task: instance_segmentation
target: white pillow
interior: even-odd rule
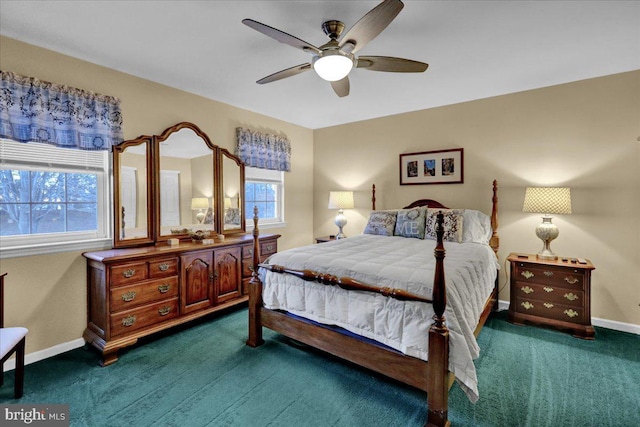
[[[491,218],[484,213],[476,210],[465,209],[463,213],[464,220],[463,229],[462,242],[467,243],[472,242],[476,243],[489,244],[492,235]]]

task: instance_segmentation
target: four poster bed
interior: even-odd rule
[[[448,391],[455,378],[472,401],[478,400],[474,361],[479,351],[475,338],[491,312],[497,305],[497,254],[499,243],[497,232],[497,184],[494,180],[491,217],[473,210],[450,210],[438,202],[428,199],[419,200],[397,212],[395,230],[387,217],[395,211],[375,211],[375,185],[373,189],[373,211],[363,235],[279,252],[260,264],[258,218],[254,215],[253,277],[249,288],[249,346],[256,347],[263,343],[262,326],[301,342],[427,392],[428,410],[427,426],[448,426]],[[416,215],[423,215],[424,238],[416,226]],[[408,216],[411,227],[398,227]],[[445,249],[449,260],[445,267]]]

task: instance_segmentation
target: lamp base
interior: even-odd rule
[[[340,209],[338,213],[335,218],[335,223],[337,227],[338,225],[339,231],[334,238],[339,239],[345,238],[347,237],[343,232],[343,227],[347,224],[347,220],[344,214],[343,213],[343,209]]]
[[[543,243],[543,247],[541,251],[537,253],[537,258],[543,260],[555,260],[559,257],[550,249],[550,245],[551,241],[555,239],[559,235],[559,231],[556,226],[556,225],[552,223],[552,217],[548,216],[544,216],[541,224],[537,226],[536,231],[537,237],[541,239]]]

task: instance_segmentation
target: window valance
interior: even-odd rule
[[[291,147],[288,139],[276,135],[266,134],[239,127],[236,130],[237,141],[236,154],[247,166],[258,168],[290,172],[291,168]]]
[[[38,142],[51,144],[59,147],[89,150],[107,150],[123,141],[122,118],[119,98],[104,95],[19,75],[11,72],[0,71],[0,137],[22,142]]]

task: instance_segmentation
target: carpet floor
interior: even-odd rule
[[[243,309],[203,321],[140,341],[138,345],[121,351],[119,362],[101,369],[96,351],[81,348],[26,366],[24,398],[17,400],[12,399],[13,372],[5,373],[5,385],[0,390],[0,403],[69,404],[71,426],[297,426],[422,426],[426,418],[426,397],[424,393],[292,342],[278,334],[265,330],[265,345],[256,349],[244,345],[247,334],[247,311]],[[507,323],[505,312],[493,314],[480,335],[481,356],[476,362],[481,400],[473,405],[455,383],[449,396],[449,418],[455,426],[564,426],[623,427],[640,425],[640,336],[598,328],[595,341],[585,341],[556,330],[528,326],[522,327]]]

